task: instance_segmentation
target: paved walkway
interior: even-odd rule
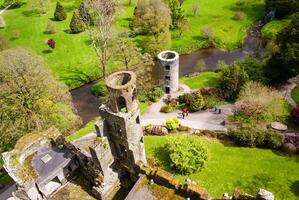
[[[292,107],[296,107],[297,104],[296,103],[293,99],[291,95],[293,89],[295,89],[299,83],[299,75],[297,76],[292,78],[287,81],[287,83],[279,88],[279,90],[281,93]]]
[[[177,117],[181,119],[181,125],[189,127],[195,129],[205,129],[219,131],[226,131],[226,127],[222,123],[226,120],[228,115],[232,115],[235,110],[235,106],[230,104],[218,107],[222,110],[222,114],[217,114],[212,110],[207,110],[188,114],[190,115],[184,119],[181,118],[181,111],[177,110],[171,113],[161,113],[160,110],[164,104],[163,100],[168,97],[165,95],[157,102],[152,104],[144,115],[141,116],[141,123],[143,126],[151,124],[154,125],[165,125],[165,120],[173,117]],[[171,95],[173,99],[184,93],[193,91],[187,86],[181,84],[180,87],[181,89],[176,93]]]

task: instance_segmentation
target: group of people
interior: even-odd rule
[[[182,119],[183,119],[189,115],[189,110],[187,108],[183,108],[182,111]]]
[[[222,112],[222,111],[219,107],[218,109],[215,105],[214,109],[214,113],[219,114],[223,113]]]

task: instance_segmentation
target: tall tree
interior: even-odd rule
[[[179,20],[183,20],[184,18],[184,12],[180,4],[179,0],[168,0],[168,4],[171,12],[172,25],[171,28],[176,29],[178,28],[178,22]]]
[[[79,12],[77,9],[75,12],[74,10],[73,16],[70,23],[70,29],[71,33],[79,33],[84,31],[85,29],[85,25],[81,17],[80,16]]]
[[[288,15],[292,14],[296,12],[299,12],[299,1],[297,0],[265,0],[265,5],[266,9],[268,12],[272,10],[274,10],[276,13],[276,17],[281,18],[283,18],[287,16]]]
[[[117,60],[119,60],[126,68],[126,70],[129,70],[130,66],[142,63],[148,62],[150,58],[151,57],[147,54],[142,54],[141,49],[137,47],[134,41],[129,37],[128,33],[121,33],[116,40],[115,49],[115,54],[114,54]]]
[[[0,125],[0,151],[8,150],[13,147],[15,143],[19,138],[28,133],[35,130],[39,131],[54,126],[64,133],[68,133],[75,127],[80,124],[80,120],[78,116],[74,114],[74,109],[71,102],[71,97],[66,86],[55,79],[42,59],[26,49],[9,49],[0,52]]]
[[[292,19],[289,25],[284,29],[277,35],[277,41],[279,45],[280,50],[272,55],[267,64],[264,70],[265,72],[265,77],[267,77],[270,84],[277,84],[282,83],[293,76],[298,75],[299,71],[299,39],[298,41],[299,35],[299,12],[292,16]]]
[[[62,21],[66,19],[67,17],[67,15],[64,9],[64,8],[60,2],[57,2],[55,12],[54,11],[54,16],[55,20],[60,21]]]
[[[143,41],[143,48],[149,53],[153,55],[157,54],[161,50],[169,48],[171,40],[171,37],[169,29],[171,24],[171,19],[170,10],[168,6],[161,0],[139,0],[135,12],[133,22],[133,28],[136,33],[146,35]]]
[[[87,5],[91,12],[94,17],[94,27],[88,25],[88,29],[90,40],[91,38],[92,46],[96,53],[98,60],[100,64],[103,76],[106,77],[107,64],[110,58],[109,45],[110,40],[112,36],[112,29],[116,12],[116,2],[113,0],[87,0]]]

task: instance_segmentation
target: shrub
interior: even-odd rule
[[[258,147],[275,149],[281,146],[283,142],[283,138],[282,136],[279,132],[272,130],[265,129],[259,128],[253,125],[246,125],[242,124],[239,128],[234,130],[230,129],[228,133],[230,137],[232,137],[234,141],[237,145],[249,147]]]
[[[94,84],[91,88],[92,95],[93,93],[94,95],[103,97],[103,96],[107,95],[108,91],[106,85],[104,81],[98,81],[98,82]]]
[[[233,63],[232,65],[224,67],[221,70],[221,76],[219,84],[221,89],[224,91],[225,97],[227,99],[231,100],[235,100],[237,97],[242,87],[246,82],[248,80],[248,76],[243,66],[238,65],[237,63]]]
[[[299,123],[299,106],[298,104],[295,108],[294,107],[291,113],[291,114],[293,118],[296,123]]]
[[[193,98],[193,95],[190,93],[186,93],[184,94],[179,96],[178,99],[178,100],[180,104],[185,104],[186,106],[190,106],[191,102]]]
[[[17,30],[13,30],[11,34],[11,39],[13,39],[14,40],[19,38],[20,36],[20,32]]]
[[[269,130],[265,132],[264,143],[264,145],[263,146],[267,148],[273,148],[275,149],[281,147],[281,146],[283,143],[283,136],[278,132],[273,130]]]
[[[201,91],[196,91],[198,92],[195,92],[189,106],[190,110],[194,112],[197,111],[201,110],[204,106],[204,101],[203,97],[200,92]]]
[[[200,140],[194,137],[188,136],[180,136],[172,139],[168,141],[167,145],[166,143],[166,148],[169,155],[171,161],[178,172],[185,175],[188,174],[199,172],[203,169],[208,159],[208,151],[206,147],[207,146],[204,146]]]
[[[2,51],[9,48],[9,43],[7,39],[2,35],[0,35],[0,51]]]
[[[267,105],[272,101],[276,99],[282,99],[281,95],[277,92],[268,87],[256,82],[248,82],[241,91],[238,99],[237,104],[239,110],[246,115],[251,116],[256,116],[262,113],[267,109]]]
[[[49,21],[47,24],[47,26],[45,32],[45,33],[50,34],[55,34],[56,32],[56,27],[54,23]]]
[[[146,94],[142,94],[138,95],[138,98],[139,102],[144,102],[142,103],[147,102],[148,102],[148,99]]]
[[[238,110],[244,114],[249,117],[262,119],[268,121],[284,121],[288,117],[289,113],[288,105],[278,91],[266,86],[262,85],[261,83],[255,82],[249,81],[251,82],[246,83],[244,87],[241,91],[238,99],[236,103]]]
[[[180,120],[178,118],[174,117],[175,118],[170,118],[166,120],[166,126],[168,130],[175,130],[179,128],[180,126]]]
[[[149,101],[156,102],[163,96],[164,92],[161,87],[155,87],[151,89],[146,93],[146,94]]]
[[[49,39],[47,42],[48,46],[53,49],[55,49],[56,45],[56,43],[54,39]]]
[[[1,30],[3,28],[5,28],[6,24],[4,19],[1,15],[0,17],[0,26]]]
[[[20,0],[4,0],[2,5],[5,7],[11,5],[10,9],[11,8],[16,8],[21,6],[22,5],[22,1]]]
[[[243,20],[245,17],[245,16],[244,12],[240,11],[238,11],[238,13],[237,11],[233,17],[233,19],[239,21],[239,20]]]
[[[88,8],[86,7],[84,2],[82,2],[79,7],[78,9],[80,17],[85,24],[90,25],[94,25],[94,20],[90,14]]]
[[[73,16],[70,23],[70,29],[71,33],[79,33],[84,31],[85,29],[85,25],[80,16],[79,12],[76,10],[73,14]]]
[[[56,7],[54,14],[54,18],[58,21],[62,21],[66,19],[67,17],[67,15],[65,11],[63,6],[62,6],[60,2],[57,2]]]
[[[176,107],[170,104],[167,104],[161,108],[160,111],[160,112],[165,113],[169,113],[173,112],[176,108]]]

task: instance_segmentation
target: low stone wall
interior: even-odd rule
[[[189,197],[193,199],[203,200],[207,200],[211,198],[210,197],[208,193],[202,188],[193,184],[181,184],[176,180],[172,174],[166,171],[159,168],[152,168],[147,165],[139,163],[138,168],[139,166],[140,173],[144,174],[147,176],[149,180],[153,179],[155,183],[166,187],[169,188],[176,190],[178,194],[183,195],[181,196]]]
[[[235,190],[233,195],[229,196],[228,194],[224,194],[222,198],[212,198],[205,190],[205,189],[197,185],[193,184],[191,179],[188,184],[182,184],[177,181],[172,174],[162,169],[157,167],[153,168],[146,164],[138,163],[138,167],[141,174],[145,174],[149,180],[153,180],[154,182],[167,188],[174,189],[176,193],[184,197],[188,197],[192,200],[194,199],[199,200],[229,200],[227,199],[236,200],[274,200],[274,197],[272,193],[262,189],[259,190],[256,196],[248,195],[250,194],[243,193],[238,190]]]

